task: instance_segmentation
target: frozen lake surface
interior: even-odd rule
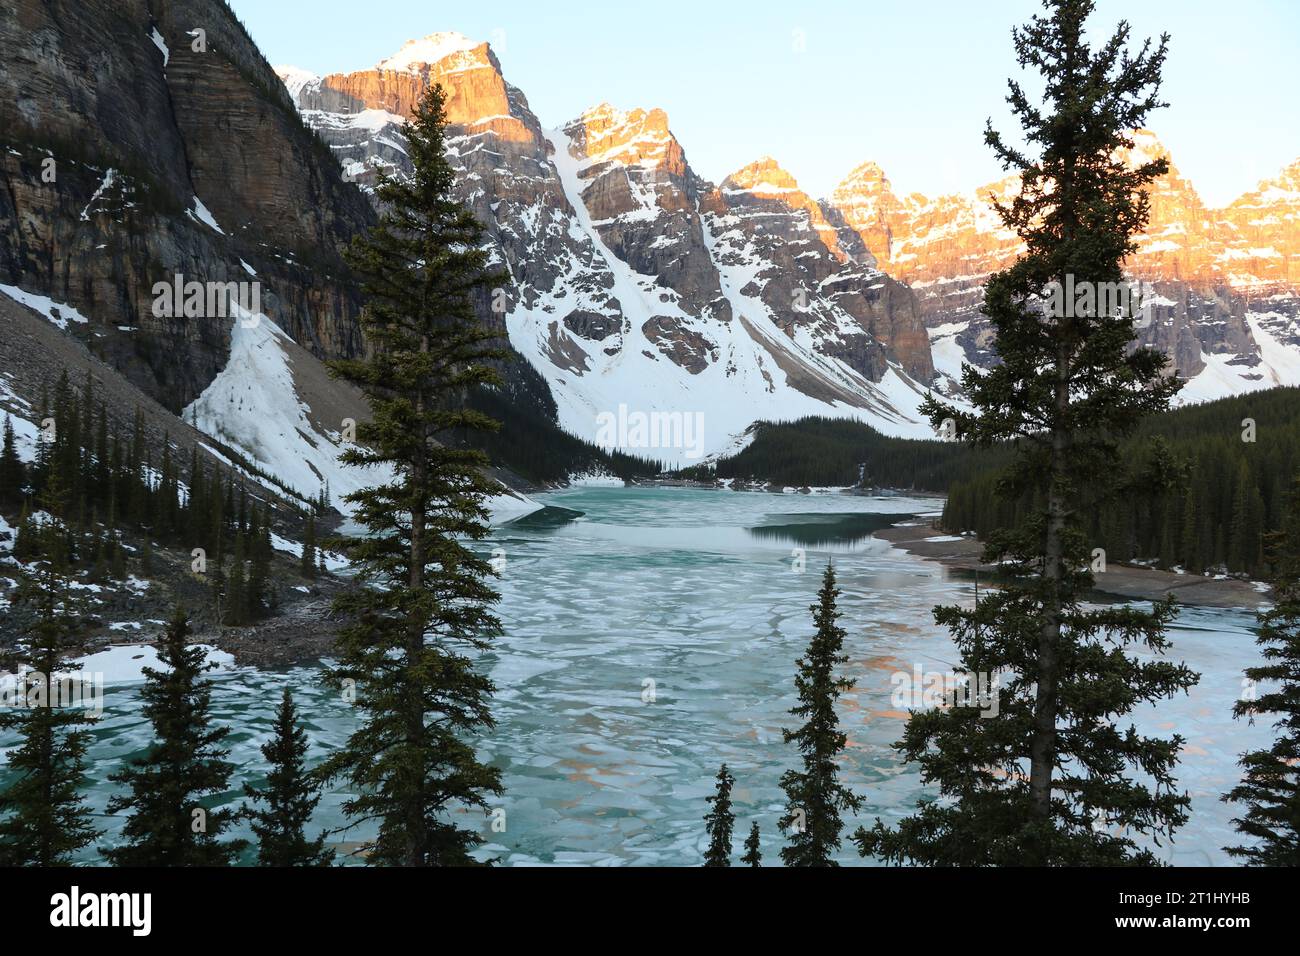
[[[704,844],[703,821],[718,765],[725,760],[737,778],[734,796],[738,841],[756,820],[762,828],[765,863],[775,865],[783,798],[777,779],[795,760],[779,729],[791,725],[793,665],[812,632],[809,612],[826,559],[833,557],[839,573],[853,690],[841,699],[840,714],[849,739],[843,778],[865,798],[861,818],[894,820],[912,808],[922,791],[915,769],[902,765],[888,745],[900,736],[905,715],[892,703],[894,673],[948,671],[956,661],[950,639],[931,619],[933,604],[973,601],[972,583],[867,536],[873,528],[937,506],[933,500],[652,489],[585,488],[537,496],[545,504],[584,513],[567,521],[549,511],[497,529],[485,547],[505,550],[499,610],[507,635],[485,662],[497,684],[498,729],[481,744],[481,754],[504,770],[506,831],[495,834],[481,821],[491,854],[506,864],[699,865]],[[1241,669],[1258,660],[1247,612],[1188,609],[1178,617],[1172,654],[1203,674],[1193,692],[1136,714],[1139,729],[1188,738],[1178,776],[1194,800],[1191,821],[1159,855],[1178,865],[1226,865],[1234,809],[1217,798],[1237,781],[1236,755],[1272,739],[1268,725],[1233,721],[1230,707],[1242,690]],[[216,673],[215,716],[232,727],[232,760],[241,768],[228,799],[237,804],[243,778],[261,773],[261,753],[283,683],[292,685],[310,734],[314,760],[344,740],[356,723],[349,706],[319,684],[314,666],[283,672],[228,669]],[[94,808],[101,813],[112,789],[105,776],[148,746],[149,729],[139,714],[138,683],[111,683],[91,751]],[[342,792],[329,792],[317,813],[320,826],[339,826]],[[848,843],[842,863],[865,864]],[[792,568],[798,547],[806,551],[805,571]],[[113,839],[120,821],[100,818]]]

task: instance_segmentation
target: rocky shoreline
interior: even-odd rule
[[[1097,591],[1103,594],[1130,600],[1160,600],[1172,594],[1179,603],[1189,606],[1254,610],[1269,602],[1269,594],[1259,590],[1250,582],[1229,578],[1217,578],[1111,563],[1105,572],[1096,575]],[[962,571],[996,573],[997,567],[979,561],[983,545],[976,537],[948,535],[924,523],[902,522],[872,534],[909,553]]]

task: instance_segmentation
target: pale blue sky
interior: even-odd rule
[[[558,126],[603,99],[623,108],[661,106],[695,170],[714,181],[765,153],[775,156],[811,195],[825,196],[852,167],[869,158],[881,164],[899,193],[967,191],[1001,175],[980,138],[987,115],[1009,127],[1002,96],[1015,66],[1008,30],[1040,8],[1037,0],[911,0],[815,0],[811,3],[721,2],[714,0],[657,0],[653,3],[498,0],[442,4],[416,0],[230,0],[269,60],[324,73],[368,68],[412,38],[450,29],[493,43],[507,79],[524,91],[544,126]],[[1096,29],[1128,17],[1138,38],[1167,31],[1173,34],[1164,94],[1172,107],[1158,112],[1150,123],[1207,202],[1221,205],[1300,157],[1300,116],[1296,52],[1300,45],[1300,4],[1291,0],[1097,0]]]

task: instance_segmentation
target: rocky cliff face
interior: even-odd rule
[[[411,43],[371,71],[316,77],[286,66],[277,69],[307,122],[329,142],[362,192],[370,192],[378,169],[401,175],[408,170],[401,123],[427,85],[440,82],[449,96],[449,154],[461,170],[461,197],[479,214],[512,280],[501,315],[514,347],[541,371],[557,400],[561,423],[582,437],[595,440],[599,417],[623,405],[644,412],[707,412],[706,449],[721,450],[757,418],[787,418],[803,414],[849,414],[867,418],[889,432],[929,434],[914,410],[933,373],[924,323],[910,290],[877,270],[861,239],[837,215],[803,194],[773,162],[754,164],[716,187],[696,176],[662,109],[624,111],[602,103],[556,130],[543,130],[522,93],[505,81],[492,49],[456,34],[436,34]],[[669,448],[660,457],[680,458]]]
[[[226,362],[233,318],[225,314],[157,315],[154,285],[183,281],[259,283],[260,309],[318,355],[348,354],[359,348],[355,297],[340,278],[339,247],[374,218],[368,203],[341,179],[337,162],[301,121],[282,85],[224,4],[210,0],[3,0],[0,39],[0,285],[40,294],[77,310],[90,321],[71,329],[130,380],[175,412],[196,397]]]
[[[1166,350],[1179,374],[1191,380],[1184,398],[1207,398],[1253,388],[1300,383],[1294,350],[1300,349],[1297,297],[1300,292],[1300,162],[1223,209],[1208,209],[1152,132],[1138,131],[1128,161],[1138,163],[1162,156],[1172,161],[1169,172],[1150,187],[1151,218],[1127,267],[1133,277],[1151,285],[1149,322],[1140,330],[1140,341]],[[992,205],[1017,191],[1019,181],[1014,176],[978,189],[974,196],[897,197],[880,167],[867,162],[853,171],[835,191],[829,203],[857,233],[885,271],[915,289],[930,332],[940,378],[956,377],[962,359],[984,367],[995,360],[988,325],[978,311],[986,276],[1009,265],[1023,251],[1017,236],[1003,227]]]
[[[1218,213],[1224,244],[1225,277],[1232,288],[1257,291],[1263,294],[1294,292],[1300,288],[1300,159],[1275,177],[1261,182],[1256,189],[1243,195]]]
[[[928,383],[933,376],[929,346],[912,293],[876,269],[874,259],[854,233],[831,224],[821,206],[800,190],[794,178],[770,158],[764,158],[732,174],[706,196],[707,222],[715,239],[718,258],[730,276],[748,272],[738,292],[762,301],[783,333],[798,341],[804,339],[875,381],[883,380],[891,365],[900,366],[913,380]]]
[[[621,111],[603,103],[564,126],[566,149],[576,162],[582,203],[601,242],[611,253],[637,273],[653,277],[678,295],[678,303],[690,316],[727,322],[732,319],[731,305],[721,290],[718,274],[710,258],[699,208],[702,185],[688,167],[683,149],[668,128],[668,117],[661,109]]]

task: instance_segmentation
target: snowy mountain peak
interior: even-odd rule
[[[764,205],[776,201],[806,219],[807,226],[815,232],[817,238],[836,259],[842,262],[854,257],[845,249],[838,229],[828,221],[821,205],[801,190],[796,179],[771,156],[763,156],[728,176],[719,187],[721,194],[729,203],[758,201]]]
[[[792,174],[787,171],[771,156],[764,156],[734,172],[723,181],[723,189],[748,192],[759,198],[783,197],[790,194],[804,195]]]
[[[685,175],[685,159],[681,148],[669,128],[667,114],[660,108],[621,110],[606,102],[588,109],[564,127],[564,133],[570,143],[570,151],[590,166],[602,163],[615,163],[646,168],[666,167],[673,175]]]
[[[375,68],[381,71],[420,72],[419,68],[439,63],[443,60],[453,56],[467,54],[487,45],[483,42],[473,40],[457,32],[438,32],[419,39],[407,41],[396,54],[379,62]]]
[[[1134,144],[1132,148],[1124,151],[1127,159],[1133,166],[1139,166],[1162,158],[1171,159],[1171,154],[1153,131],[1146,129],[1136,129],[1132,135]]]
[[[842,191],[849,193],[867,191],[891,191],[890,182],[883,168],[877,162],[868,160],[855,167],[841,182],[837,187],[837,192]]]
[[[277,65],[272,68],[284,84],[290,95],[296,102],[304,89],[319,84],[320,77],[310,71],[290,65]]]
[[[1283,206],[1292,214],[1290,218],[1298,218],[1293,214],[1300,210],[1300,158],[1286,167],[1275,177],[1259,181],[1255,190],[1245,193],[1232,203],[1231,208],[1249,208],[1256,209]]]

